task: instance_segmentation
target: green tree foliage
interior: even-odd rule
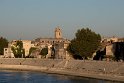
[[[40,55],[46,56],[48,53],[48,47],[46,47],[42,49],[40,53]]]
[[[4,53],[4,48],[8,47],[8,40],[5,38],[1,37],[0,40],[0,55],[3,55]]]
[[[32,47],[31,47],[29,51],[29,55],[35,50],[38,48]]]
[[[86,59],[87,58],[92,57],[92,55],[95,51],[95,49],[96,51],[99,45],[100,45],[101,37],[100,35],[95,33],[95,32],[92,31],[88,28],[84,29],[86,28],[81,28],[83,29],[78,30],[76,34],[75,33],[76,37],[72,40],[71,41],[71,42],[67,49],[74,57],[75,58],[82,57]]]
[[[16,44],[11,47],[11,51],[12,50],[15,57],[16,58],[24,58],[25,56],[25,50],[23,49],[23,45],[22,41],[17,41]]]

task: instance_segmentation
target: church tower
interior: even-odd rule
[[[55,37],[56,39],[61,38],[62,38],[62,33],[60,28],[59,25],[56,29],[55,27]]]

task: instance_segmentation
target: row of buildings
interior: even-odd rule
[[[31,47],[33,47],[38,49],[40,50],[37,50],[30,55],[32,56],[37,57],[41,56],[39,54],[39,51],[46,47],[48,47],[48,55],[47,53],[46,58],[50,58],[52,54],[52,47],[54,47],[54,51],[55,57],[56,58],[66,59],[69,58],[69,55],[67,51],[66,50],[66,49],[70,42],[69,40],[62,37],[62,32],[60,28],[61,27],[57,27],[56,29],[55,27],[55,31],[54,34],[55,32],[55,37],[53,38],[38,38],[33,41],[27,40],[20,40],[18,41],[22,41],[24,50],[25,50],[25,56],[29,56],[29,51]],[[15,45],[16,44],[18,40],[14,40],[10,42],[9,43],[8,48],[4,48],[4,57],[7,58],[14,58],[14,54],[12,50],[11,51],[11,47]]]
[[[103,38],[101,41],[102,48],[104,48],[105,54],[104,54],[107,59],[110,60],[110,58],[113,59],[111,58],[116,57],[116,59],[120,60],[124,60],[124,38],[110,37],[112,38]]]
[[[53,54],[55,58],[60,59],[67,59],[71,58],[71,57],[67,51],[68,50],[66,50],[70,42],[69,40],[62,37],[62,32],[60,28],[61,27],[57,27],[54,32],[55,34],[54,38],[38,38],[33,41],[27,40],[19,40],[21,41],[22,41],[24,50],[25,50],[25,57],[29,56],[29,54],[30,48],[35,47],[33,48],[37,48],[37,50],[33,51],[30,55],[31,56],[38,58],[39,56],[41,59],[41,55],[39,55],[40,51],[44,48],[47,47],[48,49],[48,55],[47,53],[46,58],[49,58],[53,56]],[[117,56],[119,58],[124,60],[124,39],[122,38],[112,37],[110,38],[102,38],[101,42],[101,46],[103,48],[100,48],[100,49],[105,57],[109,58],[110,57]],[[18,40],[14,40],[10,42],[9,41],[8,48],[4,48],[4,57],[7,58],[14,58],[14,54],[12,50],[11,51],[12,46],[14,46],[17,42]],[[97,52],[94,54],[97,55]],[[104,50],[104,54],[103,52]],[[94,58],[94,55],[93,56]]]

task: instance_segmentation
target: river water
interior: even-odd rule
[[[94,79],[79,77],[72,76],[62,75],[50,74],[38,72],[24,71],[14,71],[4,70],[0,70],[0,83],[121,83],[119,82],[115,82],[103,80]]]

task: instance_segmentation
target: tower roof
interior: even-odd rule
[[[58,25],[55,29],[55,31],[61,31],[60,27]]]

